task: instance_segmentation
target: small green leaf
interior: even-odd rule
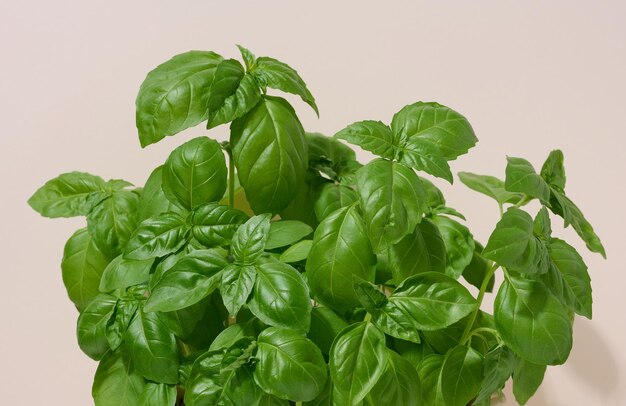
[[[254,54],[250,51],[244,47],[240,45],[237,45],[238,48],[245,63],[247,71],[254,69],[256,62],[256,58]]]
[[[331,348],[329,360],[330,372],[335,388],[345,399],[348,404],[358,404],[370,391],[381,377],[386,369],[389,356],[385,343],[385,335],[372,323],[360,322],[351,325],[342,330],[335,339]]]
[[[280,221],[275,221],[271,223],[265,246],[265,249],[269,250],[280,247],[293,244],[312,233],[313,229],[308,224],[295,220],[284,220]]]
[[[94,206],[107,196],[105,182],[101,177],[78,171],[62,174],[55,178],[48,181],[29,198],[28,203],[32,208],[43,216],[51,218],[64,217],[87,216]]]
[[[167,136],[173,135],[187,128],[192,127],[207,119],[207,103],[210,93],[210,89],[216,67],[222,62],[223,58],[214,52],[196,51],[190,51],[179,55],[160,65],[149,73],[141,86],[136,102],[136,124],[139,131],[139,137],[142,147],[155,143]]]
[[[495,177],[486,175],[480,175],[467,172],[459,172],[458,175],[461,182],[471,189],[488,196],[496,200],[500,206],[504,205],[506,203],[510,203],[514,204],[520,201],[523,196],[521,193],[510,192],[505,189],[505,185],[503,181]]]
[[[320,222],[334,211],[350,205],[358,200],[358,195],[352,188],[339,184],[329,183],[323,188],[319,197],[315,203],[315,213],[317,218]]]
[[[499,346],[485,355],[484,360],[484,376],[480,391],[474,402],[477,403],[488,401],[494,393],[503,389],[507,380],[511,377],[517,362],[517,358],[513,352],[506,346]]]
[[[126,333],[126,342],[129,348],[133,364],[145,378],[158,383],[177,384],[178,380],[179,356],[175,337],[163,321],[160,314],[155,312],[145,312],[140,308],[131,322]]]
[[[224,194],[226,190],[227,170],[224,156],[220,146],[216,141],[206,137],[197,137],[174,149],[164,164],[162,174],[162,186],[165,196],[172,202],[191,210],[209,202],[218,201]]]
[[[151,174],[145,184],[138,203],[137,218],[138,223],[155,216],[168,212],[172,212],[181,213],[184,209],[171,202],[166,198],[162,188],[162,166],[158,166]]]
[[[211,85],[207,102],[209,129],[217,113],[224,105],[225,100],[233,94],[239,85],[245,74],[243,66],[236,60],[231,59],[221,61],[215,70],[213,79]]]
[[[550,188],[543,178],[537,173],[531,163],[522,158],[507,157],[507,161],[505,185],[506,190],[510,192],[516,192],[523,193],[529,196],[537,198],[543,203],[548,204],[550,197]]]
[[[311,250],[313,241],[311,240],[302,240],[293,245],[286,250],[280,255],[279,260],[285,263],[293,263],[303,261],[307,258]]]
[[[534,234],[541,239],[545,241],[550,241],[552,231],[551,227],[551,223],[548,211],[545,207],[542,207],[536,216],[534,220],[533,229]]]
[[[127,329],[137,310],[138,306],[136,300],[120,299],[117,302],[114,313],[106,327],[106,338],[109,344],[110,348],[114,351],[118,349],[124,340]]]
[[[314,98],[306,86],[303,80],[297,72],[287,64],[272,58],[266,57],[258,57],[255,62],[255,66],[252,73],[259,81],[262,85],[300,96],[303,101],[311,106],[319,117],[319,112]]]
[[[564,157],[561,150],[552,150],[543,165],[540,173],[541,177],[552,187],[562,192],[565,188],[566,178],[564,167]]]
[[[230,243],[231,239],[238,227],[248,219],[247,215],[241,211],[228,206],[215,203],[209,203],[199,207],[194,212],[192,220],[193,225],[192,230],[193,236],[202,244],[207,247],[221,246]]]
[[[460,277],[464,270],[472,261],[475,245],[473,237],[471,233],[467,227],[448,217],[436,215],[431,220],[437,227],[440,233],[445,246],[446,258],[446,264],[445,273],[450,276],[456,279]]]
[[[306,132],[305,136],[308,148],[309,168],[318,171],[334,181],[340,181],[354,173],[356,169],[361,166],[357,161],[355,152],[348,146],[333,137],[328,137],[319,133],[314,133]]]
[[[219,286],[221,279],[220,271],[228,265],[225,250],[211,249],[207,250],[197,250],[184,257],[166,272],[153,288],[145,306],[145,311],[150,312],[159,311],[163,312],[179,310],[195,304],[210,294]]]
[[[256,356],[258,360],[253,373],[255,382],[266,392],[277,397],[298,402],[313,400],[322,390],[327,378],[326,364],[321,352],[313,342],[290,329],[273,327],[269,327],[260,334],[257,341],[258,349]]]
[[[132,192],[121,190],[113,193],[94,207],[87,217],[87,222],[89,231],[93,238],[94,242],[99,249],[110,257],[114,257],[122,253],[130,237],[137,226],[136,219],[136,214],[138,203],[138,195]]]
[[[142,260],[165,256],[178,250],[186,243],[190,233],[190,227],[185,218],[178,214],[169,212],[159,215],[144,221],[139,226],[133,233],[126,247],[124,254],[124,258],[129,259]]]
[[[398,142],[395,138],[389,127],[380,121],[367,120],[353,123],[335,134],[333,137],[345,140],[352,144],[357,145],[363,149],[383,158],[394,159],[397,153],[396,151]]]
[[[265,248],[270,228],[270,214],[261,214],[251,218],[237,229],[232,238],[231,247],[231,252],[237,264],[247,265],[255,263],[257,259],[261,256]]]
[[[75,232],[66,243],[61,264],[63,281],[70,299],[81,313],[87,306],[99,293],[99,287],[101,276],[108,263],[108,259],[94,244],[91,237],[86,228],[84,228]]]
[[[140,397],[138,404],[145,406],[176,406],[177,394],[176,386],[159,383],[147,382]]]
[[[543,380],[546,369],[546,365],[534,364],[525,360],[518,360],[517,364],[513,373],[513,393],[517,402],[521,405],[524,405],[535,393],[541,384]]]
[[[254,265],[244,265],[230,264],[221,272],[221,285],[220,290],[224,305],[231,316],[236,316],[240,309],[246,302],[252,291],[257,274],[256,269]]]
[[[100,281],[99,288],[100,292],[109,292],[144,283],[148,281],[150,272],[154,263],[154,259],[140,260],[133,260],[125,259],[120,255],[110,262],[104,270]]]
[[[248,304],[251,312],[264,323],[272,326],[290,328],[307,332],[309,328],[311,319],[311,306],[309,290],[304,278],[296,269],[285,263],[269,261],[256,264],[256,278],[252,295]]]
[[[450,183],[453,183],[453,176],[447,158],[441,155],[439,149],[429,144],[425,143],[421,139],[417,138],[409,138],[402,149],[402,157],[400,161],[408,166],[446,180]]]
[[[566,310],[557,298],[551,294],[541,282],[510,275],[502,284],[496,297],[494,305],[494,313],[495,323],[502,339],[513,351],[521,357],[533,363],[556,365],[564,363],[568,357],[572,346],[572,324]]]
[[[387,301],[385,294],[379,290],[376,286],[368,282],[359,282],[355,284],[354,288],[357,294],[358,299],[361,304],[367,312],[372,313],[376,311],[381,307],[385,305]]]
[[[95,360],[100,359],[110,350],[106,335],[106,331],[107,325],[114,313],[117,300],[114,296],[102,294],[94,298],[80,315],[77,324],[77,331],[78,343],[81,350],[91,358]]]
[[[233,121],[241,117],[254,108],[262,100],[261,92],[257,83],[253,76],[246,74],[241,80],[232,94],[225,99],[221,108],[215,114],[208,124],[208,128],[212,128],[225,123]]]
[[[444,206],[446,202],[443,194],[440,189],[435,186],[431,181],[423,177],[418,176],[426,192],[426,204],[428,208],[433,209],[437,207]]]
[[[134,406],[141,404],[139,400],[144,389],[145,381],[143,377],[134,366],[128,356],[122,351],[108,352],[100,362],[96,371],[92,388],[92,396],[97,406]]]

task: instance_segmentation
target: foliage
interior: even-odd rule
[[[439,103],[419,102],[403,107],[387,124],[369,119],[353,123],[330,137],[305,131],[289,101],[266,93],[270,88],[297,95],[318,114],[316,101],[298,73],[287,64],[240,48],[244,64],[212,52],[194,51],[175,56],[150,72],[139,90],[136,116],[140,142],[144,147],[206,121],[208,129],[230,122],[230,140],[222,143],[202,135],[178,146],[142,187],[81,172],[65,173],[47,182],[28,200],[31,207],[46,217],[86,216],[86,225],[68,239],[61,264],[67,293],[79,312],[77,330],[79,348],[99,363],[92,390],[96,405],[408,405],[450,406],[487,405],[512,376],[515,399],[523,405],[540,386],[547,366],[565,363],[572,346],[573,315],[592,316],[591,281],[582,258],[570,244],[552,236],[550,211],[572,226],[591,251],[606,255],[599,237],[566,192],[562,152],[552,151],[539,173],[526,159],[509,157],[505,179],[463,172],[458,175],[463,184],[495,200],[502,216],[484,247],[472,235],[462,214],[446,205],[442,192],[421,172],[453,182],[450,163],[478,142],[466,117]],[[342,139],[378,156],[364,165],[358,162],[354,151]],[[485,294],[496,291],[493,316],[480,310]],[[542,209],[532,214],[523,207],[535,199]],[[504,279],[499,286],[493,286],[497,270]],[[462,278],[479,290],[474,297]]]

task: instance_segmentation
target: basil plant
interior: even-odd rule
[[[547,366],[564,364],[572,347],[572,326],[575,314],[592,318],[592,295],[587,267],[575,247],[551,235],[553,214],[573,228],[591,251],[605,255],[600,239],[567,193],[562,152],[552,150],[539,172],[524,158],[509,157],[504,179],[464,172],[457,174],[464,185],[495,200],[502,216],[485,245],[474,239],[460,212],[447,206],[443,194],[423,173],[453,183],[450,163],[475,145],[478,139],[464,115],[434,102],[417,102],[401,108],[388,123],[366,119],[349,125],[332,136],[306,132],[288,100],[268,93],[268,88],[297,95],[317,113],[316,101],[297,72],[287,64],[269,57],[257,57],[241,46],[242,63],[207,51],[192,51],[175,56],[148,73],[136,100],[136,123],[143,148],[203,122],[208,129],[229,123],[230,141],[221,143],[203,135],[177,146],[140,188],[120,179],[107,180],[85,172],[67,172],[47,182],[28,201],[34,210],[49,218],[86,216],[86,226],[73,234],[65,246],[61,269],[68,296],[78,309],[77,344],[86,355],[99,362],[91,391],[96,405],[242,405],[366,405],[485,406],[502,394],[504,383],[511,379],[516,400],[523,405],[540,386]],[[359,163],[346,141],[378,156],[366,164]],[[485,294],[496,294],[493,315],[480,310]],[[536,199],[541,207],[535,214],[524,207]],[[467,288],[470,284],[478,288],[476,297]],[[496,272],[504,282],[494,287]]]

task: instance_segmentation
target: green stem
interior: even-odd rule
[[[365,322],[369,322],[371,319],[372,315],[368,312],[365,316],[363,320]]]
[[[494,262],[492,266],[486,273],[481,285],[477,299],[477,306],[475,310],[471,315],[463,333],[462,337],[459,343],[463,346],[469,338],[472,328],[477,316],[480,311],[481,305],[486,291],[490,281],[499,266]]]
[[[229,160],[228,175],[228,199],[230,207],[234,207],[235,203],[235,169],[232,151],[230,147],[227,148],[227,152]]]
[[[296,404],[294,405],[298,406],[302,406],[303,402],[301,400],[300,402],[296,402]]]

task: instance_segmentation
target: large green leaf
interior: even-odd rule
[[[109,263],[103,272],[99,286],[100,291],[105,292],[109,292],[147,282],[149,279],[149,275],[155,259],[139,260],[133,260],[125,259],[120,255]]]
[[[398,406],[415,406],[421,404],[421,390],[419,376],[414,366],[408,361],[393,351],[389,351],[389,358],[386,369],[381,377],[365,399],[364,405],[369,406],[391,405]]]
[[[70,299],[76,306],[78,310],[82,312],[87,306],[91,300],[99,294],[99,287],[101,276],[109,261],[107,257],[95,246],[89,233],[85,227],[75,232],[66,243],[61,264],[63,281]]]
[[[250,264],[246,265],[231,264],[223,270],[221,276],[220,291],[224,305],[231,316],[236,316],[239,311],[248,299],[252,291],[257,275],[255,266]]]
[[[140,260],[161,257],[177,251],[186,243],[190,233],[190,226],[185,218],[176,213],[169,212],[151,218],[142,222],[139,226],[133,233],[125,249],[124,258]]]
[[[424,203],[426,196],[424,189],[419,179],[413,170],[401,164],[381,159],[375,159],[357,171],[357,185],[361,203],[370,238],[375,251],[380,251],[395,243],[415,230],[416,225],[420,222],[425,210]]]
[[[546,182],[535,170],[531,163],[522,158],[508,157],[507,160],[505,187],[507,191],[523,193],[529,196],[537,198],[544,203],[548,203],[550,196],[550,188]]]
[[[474,350],[464,346],[458,345],[450,350],[444,355],[432,355],[425,357],[417,367],[422,386],[422,403],[431,406],[465,406],[478,394],[483,377],[483,363],[482,356]]]
[[[381,157],[389,159],[394,159],[397,153],[398,141],[388,126],[379,121],[367,120],[353,123],[335,134],[334,137],[345,140],[351,143],[359,146],[363,149]]]
[[[372,250],[363,221],[358,212],[356,206],[350,206],[335,211],[323,220],[314,233],[313,245],[309,254],[306,265],[309,284],[316,298],[321,302],[340,313],[353,309],[359,303],[353,287],[354,277],[373,282],[374,278],[376,258]]]
[[[231,251],[236,263],[245,265],[254,264],[264,251],[270,228],[270,220],[271,216],[268,214],[262,214],[251,218],[236,230],[232,238],[231,247]]]
[[[329,308],[320,306],[312,308],[311,317],[311,326],[308,333],[308,337],[319,347],[324,354],[329,354],[332,343],[337,335],[348,325],[347,322],[337,315],[334,311]]]
[[[295,70],[285,63],[269,57],[260,57],[255,60],[254,67],[251,72],[254,76],[262,85],[300,96],[302,100],[311,106],[315,112],[320,115],[314,98],[306,86],[303,80]]]
[[[446,260],[445,273],[457,279],[460,277],[466,267],[471,263],[474,252],[475,244],[472,234],[467,227],[448,217],[436,215],[432,217],[432,221],[437,227],[440,233],[445,246]]]
[[[517,358],[513,352],[506,346],[499,346],[485,355],[484,360],[484,376],[480,391],[474,402],[478,404],[489,400],[493,394],[503,389],[506,382],[512,375],[517,362]]]
[[[555,365],[564,363],[568,357],[572,346],[572,323],[565,308],[555,296],[540,282],[511,275],[502,284],[496,297],[494,305],[494,316],[497,329],[505,343],[519,356],[533,363]]]
[[[145,184],[138,202],[137,219],[139,223],[151,217],[168,212],[182,212],[184,209],[169,201],[166,197],[162,189],[162,174],[163,166],[158,166],[151,174]]]
[[[258,360],[254,372],[254,380],[264,391],[277,397],[294,401],[309,401],[315,398],[322,390],[327,378],[326,364],[321,352],[313,342],[290,329],[273,327],[269,327],[260,334],[257,341],[258,349],[256,356]]]
[[[309,235],[313,232],[313,228],[307,224],[296,220],[283,220],[281,221],[275,221],[271,223],[266,242],[265,247],[268,250],[293,244],[305,237]]]
[[[321,193],[314,205],[316,217],[320,222],[334,211],[350,205],[358,200],[358,196],[352,188],[341,184],[329,183],[324,186]]]
[[[161,315],[155,312],[145,312],[140,308],[131,322],[126,333],[126,342],[134,365],[145,378],[158,383],[177,384],[178,380],[179,356],[175,337],[164,322]]]
[[[517,402],[521,405],[524,405],[535,393],[541,384],[543,380],[546,369],[546,365],[534,364],[525,360],[518,360],[513,373],[513,393]]]
[[[110,348],[107,340],[106,333],[107,325],[114,313],[117,300],[114,296],[102,294],[94,298],[80,315],[77,322],[77,331],[78,343],[81,350],[91,358],[95,360],[101,359]]]
[[[566,305],[577,313],[587,318],[591,319],[592,315],[592,292],[589,275],[585,263],[574,247],[562,240],[554,238],[550,242],[548,249],[552,265],[548,273],[543,276],[543,281],[556,296]]]
[[[291,106],[284,99],[265,96],[257,106],[231,125],[231,145],[239,179],[251,206],[258,213],[268,212],[276,213],[287,207],[295,197],[304,180],[308,166],[307,157],[307,149],[302,126]]]
[[[227,172],[224,155],[218,142],[207,137],[197,137],[174,149],[164,164],[162,172],[162,185],[163,191],[169,200],[190,210],[210,202],[218,201],[224,194],[226,190]]]
[[[477,139],[469,122],[459,113],[445,106],[430,102],[418,102],[407,106],[395,114],[391,123],[391,128],[395,135],[404,140],[410,140],[417,146],[423,145],[425,150],[449,160],[452,160],[465,153],[476,144]]]
[[[152,289],[145,306],[145,311],[172,311],[185,308],[198,302],[213,292],[219,285],[221,278],[220,271],[228,265],[226,258],[227,251],[219,249],[211,249],[207,250],[197,250],[184,257],[165,273]]]
[[[542,253],[546,249],[542,242],[537,239],[533,232],[534,228],[534,224],[533,220],[529,214],[522,210],[512,207],[505,212],[491,235],[482,255],[513,271],[530,274],[545,272],[545,268],[539,265],[542,258]]]
[[[238,227],[248,219],[247,215],[241,211],[232,207],[215,203],[211,203],[198,207],[194,212],[192,220],[193,225],[192,230],[193,236],[202,244],[209,247],[225,245],[229,243]]]
[[[272,326],[290,328],[305,332],[309,330],[311,319],[311,306],[309,289],[303,277],[296,269],[285,263],[269,261],[256,264],[256,277],[252,295],[248,304],[251,312],[264,323]]]
[[[87,222],[89,231],[93,238],[94,242],[99,249],[110,257],[114,257],[122,253],[130,237],[137,226],[136,219],[136,214],[138,202],[138,195],[130,191],[121,190],[113,193],[94,207],[87,217]]]
[[[503,181],[495,177],[486,175],[482,175],[466,172],[459,172],[458,175],[459,179],[468,187],[473,190],[488,196],[496,200],[500,206],[504,205],[506,203],[518,203],[522,197],[521,193],[510,192],[505,189],[505,185]]]
[[[207,119],[207,104],[210,93],[210,88],[216,68],[224,58],[213,52],[199,51],[190,51],[179,55],[160,65],[149,73],[141,86],[136,102],[136,122],[142,147],[155,143],[167,136],[173,135],[187,128],[194,126]]]
[[[71,172],[62,174],[55,178],[48,181],[29,198],[28,203],[32,208],[43,216],[52,218],[63,217],[86,216],[96,204],[106,197],[106,184],[104,180],[98,176],[92,175],[88,173],[78,172]]]
[[[92,388],[92,395],[96,406],[136,406],[140,404],[139,400],[145,384],[145,380],[133,365],[131,361],[123,351],[108,352],[100,362],[96,371]]]
[[[370,391],[382,376],[387,366],[389,352],[385,344],[385,335],[374,324],[367,322],[358,322],[343,329],[335,339],[331,348],[329,360],[330,372],[335,388],[350,405],[360,402]]]

